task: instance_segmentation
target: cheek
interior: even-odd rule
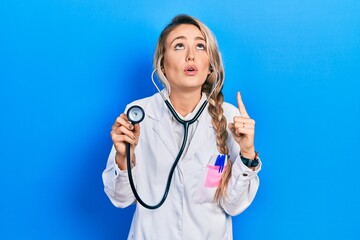
[[[166,76],[168,79],[174,77],[178,71],[176,67],[176,65],[169,63],[164,63],[164,71],[163,71]]]
[[[206,59],[205,56],[202,62],[202,65],[201,66],[204,73],[206,73],[206,75],[210,74],[210,65],[209,60],[206,56]]]
[[[170,55],[165,55],[164,58],[164,67],[166,72],[168,72],[172,70],[176,69],[176,68],[178,65],[175,57],[169,54]]]
[[[202,65],[206,66],[205,65],[209,67],[210,63],[210,59],[208,55],[204,52],[201,52],[203,53],[198,56],[198,61],[202,63]]]

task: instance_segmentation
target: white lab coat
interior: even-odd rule
[[[214,203],[214,195],[216,187],[205,187],[205,180],[209,170],[207,165],[213,165],[219,153],[217,149],[215,132],[207,108],[199,118],[197,126],[188,148],[184,152],[175,170],[167,199],[161,207],[155,210],[149,210],[137,203],[129,234],[128,239],[164,240],[189,239],[197,240],[202,239],[213,240],[232,239],[232,221],[231,216],[235,216],[245,210],[252,202],[256,194],[259,184],[257,173],[261,170],[261,162],[254,172],[244,165],[239,156],[240,149],[228,130],[229,136],[227,140],[231,158],[233,162],[232,175],[227,188],[227,197],[218,204]],[[158,203],[163,195],[169,171],[178,153],[179,147],[175,140],[171,119],[171,114],[158,93],[150,97],[138,100],[128,105],[127,109],[133,105],[140,105],[145,110],[145,118],[140,124],[140,135],[138,144],[135,151],[136,159],[136,165],[132,170],[133,175],[138,193],[144,202],[150,205],[154,205]],[[106,193],[116,207],[125,208],[136,201],[129,184],[127,172],[119,169],[115,163],[115,150],[113,146],[109,156],[106,168],[103,173],[103,180]],[[238,109],[232,105],[223,103],[224,114],[228,123],[232,122],[234,116],[240,115]],[[211,174],[221,174],[216,172]]]

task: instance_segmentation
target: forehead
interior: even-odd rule
[[[169,34],[166,41],[168,45],[169,44],[175,39],[181,37],[183,37],[187,39],[194,39],[203,38],[201,39],[205,40],[205,38],[199,29],[195,26],[191,24],[181,24],[173,29]]]

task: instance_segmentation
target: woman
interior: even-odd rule
[[[130,187],[127,172],[125,143],[131,143],[131,171],[140,197],[147,203],[151,205],[158,203],[163,195],[168,174],[182,142],[184,132],[183,127],[170,113],[159,93],[147,98],[138,100],[128,105],[127,109],[135,104],[141,106],[145,112],[145,119],[139,124],[131,125],[125,113],[119,116],[112,127],[111,134],[113,145],[103,176],[106,193],[115,206],[123,208],[133,203],[137,204],[128,239],[232,239],[232,216],[239,214],[247,208],[255,197],[259,184],[258,173],[261,167],[254,145],[254,131],[255,121],[250,118],[242,102],[240,94],[237,95],[238,108],[224,102],[222,92],[224,73],[221,57],[215,38],[209,29],[197,19],[186,15],[179,15],[164,29],[159,38],[154,57],[154,67],[158,76],[165,88],[162,93],[167,96],[177,113],[184,119],[189,120],[195,115],[203,102],[209,97],[209,104],[197,121],[190,125],[187,143],[183,154],[175,170],[167,199],[161,207],[154,210],[147,209],[137,203]],[[221,159],[226,161],[221,165]]]

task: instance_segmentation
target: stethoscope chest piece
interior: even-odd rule
[[[141,122],[144,118],[145,114],[144,110],[139,106],[135,105],[131,107],[130,107],[127,112],[128,120],[133,124],[137,124]]]

